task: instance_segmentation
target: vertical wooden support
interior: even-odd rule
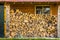
[[[10,5],[6,3],[4,5],[4,36],[8,35],[6,33],[6,32],[9,26],[9,22],[10,18],[9,20],[10,15],[9,17],[10,11],[9,13],[10,9]]]
[[[4,3],[4,35],[5,37],[6,29],[6,8]]]
[[[60,39],[60,4],[58,7],[58,25],[57,30],[58,28],[57,32],[58,30],[58,36]]]

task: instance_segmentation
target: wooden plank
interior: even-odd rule
[[[5,2],[60,2],[60,0],[0,0],[0,1]]]

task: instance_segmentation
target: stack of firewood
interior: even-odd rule
[[[47,14],[33,14],[27,13],[23,13],[20,11],[18,10],[20,9],[16,9],[15,13],[14,10],[11,10],[10,17],[10,27],[9,25],[10,29],[8,29],[9,31],[9,35],[5,35],[8,36],[9,38],[13,38],[24,37],[57,37],[57,16],[55,16]]]

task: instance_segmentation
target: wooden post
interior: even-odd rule
[[[9,27],[9,22],[10,18],[9,14],[10,16],[10,5],[6,3],[4,5],[4,33],[5,35],[3,36],[6,36],[6,31]]]
[[[57,27],[58,31],[58,36],[60,39],[60,4],[58,7],[58,29]]]

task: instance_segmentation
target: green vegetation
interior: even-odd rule
[[[12,38],[0,38],[0,40],[60,40],[60,38],[34,38],[36,39],[32,38],[18,38],[20,39]]]

